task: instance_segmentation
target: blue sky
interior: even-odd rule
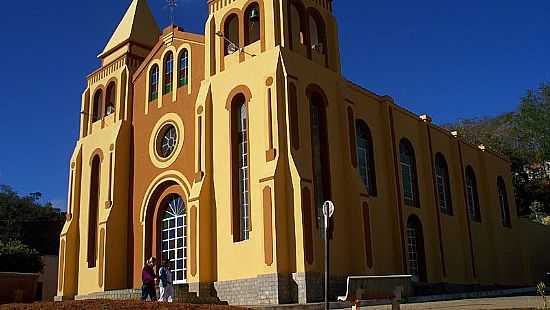
[[[459,2],[428,0],[413,1],[397,0],[378,1],[364,0],[337,0],[334,5],[339,27],[343,73],[347,78],[377,93],[391,95],[401,105],[417,113],[429,113],[437,123],[445,123],[466,117],[490,116],[513,110],[527,89],[537,87],[542,81],[550,81],[550,36],[550,0],[463,0]],[[45,1],[30,0],[26,1],[3,1],[0,22],[2,37],[0,52],[0,91],[4,96],[0,101],[0,184],[9,184],[22,193],[38,191],[60,208],[65,209],[69,159],[78,135],[80,98],[85,85],[85,76],[99,66],[96,55],[101,51],[131,0],[67,0]],[[190,32],[203,32],[206,15],[206,0],[180,0],[180,6],[176,14],[176,22]],[[168,24],[168,12],[164,8],[164,0],[148,0],[161,27]]]

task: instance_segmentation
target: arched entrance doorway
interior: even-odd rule
[[[172,273],[173,284],[183,284],[187,282],[187,212],[185,203],[181,196],[177,194],[170,194],[162,201],[161,210],[158,215],[160,224],[160,257],[169,261]]]

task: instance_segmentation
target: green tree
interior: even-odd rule
[[[518,112],[516,115],[516,129],[523,140],[522,146],[526,148],[526,152],[531,154],[531,161],[540,163],[550,161],[550,83],[544,83],[536,90],[529,90],[526,96],[522,98]]]
[[[64,220],[64,214],[58,209],[54,208],[50,202],[44,204],[40,202],[42,195],[41,193],[32,193],[26,196],[21,196],[14,191],[11,187],[4,185],[0,185],[0,240],[4,241],[15,240],[23,240],[25,223],[42,222],[55,222]]]

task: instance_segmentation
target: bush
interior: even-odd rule
[[[43,265],[39,252],[25,245],[19,241],[15,240],[4,242],[0,240],[0,272],[8,272],[31,273],[40,273],[43,269]]]

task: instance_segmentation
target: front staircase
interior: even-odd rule
[[[197,293],[189,292],[189,285],[176,285],[174,288],[174,302],[178,303],[195,304],[219,304],[217,305],[227,304],[226,302],[222,302],[219,298],[211,296],[198,296]],[[140,300],[141,296],[141,289],[124,289],[120,290],[114,290],[83,295],[75,296],[75,300],[103,299],[116,300]],[[157,297],[160,297],[158,286],[157,288]]]

